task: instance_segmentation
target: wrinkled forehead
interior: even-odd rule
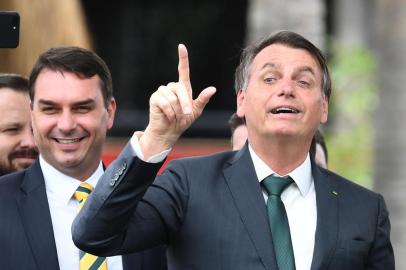
[[[322,71],[320,65],[315,56],[308,51],[304,49],[300,48],[295,48],[282,44],[272,44],[260,50],[254,58],[251,65],[251,72],[258,71],[268,67],[268,68],[281,69],[288,67],[293,69],[308,70],[314,73],[316,77],[321,78]]]

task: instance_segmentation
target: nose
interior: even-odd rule
[[[59,117],[57,125],[58,129],[63,132],[67,133],[75,129],[76,125],[76,123],[74,117],[71,112],[66,112],[65,110]]]
[[[21,147],[26,148],[32,148],[36,147],[36,142],[35,142],[33,134],[31,128],[26,128],[23,133],[22,136],[20,143]]]
[[[288,78],[286,78],[281,81],[281,86],[278,95],[280,97],[290,98],[295,97],[295,90],[294,81]]]

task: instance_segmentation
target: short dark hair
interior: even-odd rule
[[[320,130],[317,130],[312,140],[310,149],[310,153],[314,159],[316,152],[316,145],[319,144],[322,148],[324,152],[326,161],[327,164],[328,162],[328,153],[327,148],[324,137]]]
[[[235,113],[233,113],[230,118],[228,122],[230,129],[231,134],[230,139],[231,145],[233,148],[233,139],[235,130],[240,126],[245,126],[245,119],[244,117],[240,117]]]
[[[89,50],[77,47],[55,47],[57,48],[52,48],[40,55],[33,68],[30,75],[29,80],[30,97],[33,101],[35,93],[35,83],[41,71],[47,69],[54,71],[75,73],[80,78],[90,78],[97,74],[100,78],[100,85],[105,105],[106,107],[113,96],[112,78],[111,74],[105,62],[95,53]]]
[[[244,49],[241,56],[240,63],[235,72],[235,90],[237,94],[239,90],[244,90],[247,88],[250,77],[250,68],[253,61],[257,54],[267,47],[273,44],[281,44],[293,48],[305,50],[311,54],[320,66],[323,74],[322,83],[322,90],[328,102],[331,94],[331,80],[326,60],[322,52],[318,48],[305,38],[298,34],[290,31],[280,31]]]
[[[9,88],[17,92],[28,94],[29,90],[29,82],[27,78],[23,76],[18,74],[14,74],[0,73],[0,89],[3,88]]]

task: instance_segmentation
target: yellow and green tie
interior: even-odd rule
[[[85,252],[81,250],[79,251],[80,257],[80,270],[107,270],[107,266],[106,259],[105,257],[99,257]],[[78,210],[79,212],[90,194],[92,192],[93,188],[90,184],[83,182],[77,189],[74,194],[74,198],[79,202]]]

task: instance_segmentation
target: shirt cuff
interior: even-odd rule
[[[149,158],[150,159],[145,160],[139,143],[139,137],[137,136],[141,136],[143,132],[134,132],[134,133],[130,140],[130,144],[135,155],[136,156],[140,159],[146,162],[153,163],[158,163],[163,161],[167,156],[172,149],[171,148],[163,151],[159,153],[155,154]]]

